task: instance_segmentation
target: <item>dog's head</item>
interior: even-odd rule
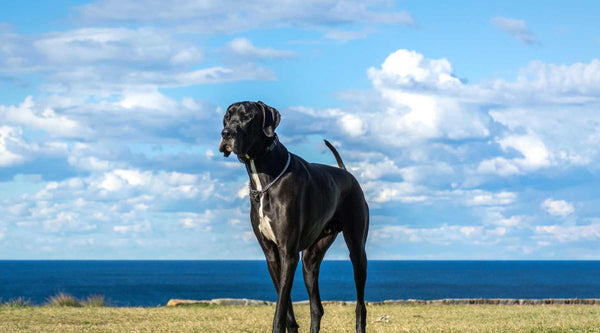
[[[224,153],[225,157],[229,156],[231,152],[235,153],[240,161],[243,162],[260,154],[266,146],[272,142],[275,136],[275,129],[278,125],[280,120],[280,114],[276,109],[266,105],[262,101],[256,102],[241,102],[235,103],[229,106],[223,119],[223,128],[221,141],[219,147],[219,151]]]

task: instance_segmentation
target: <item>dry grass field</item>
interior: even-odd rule
[[[274,306],[202,306],[139,308],[93,307],[25,306],[0,306],[0,332],[265,332],[269,333]],[[600,332],[600,305],[542,305],[534,306],[456,305],[433,306],[429,305],[373,305],[368,307],[369,322],[367,329],[371,332]],[[322,332],[354,332],[354,306],[326,305],[322,326]],[[295,308],[301,332],[308,332],[310,318],[308,305],[300,305]],[[377,322],[378,317],[389,316],[389,322]]]

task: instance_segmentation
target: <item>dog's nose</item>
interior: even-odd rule
[[[232,135],[232,131],[230,129],[226,128],[224,129],[223,129],[222,133],[222,137],[225,139],[230,139]]]

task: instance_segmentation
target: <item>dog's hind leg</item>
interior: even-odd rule
[[[266,243],[268,244],[260,244],[265,254],[266,259],[269,273],[273,282],[275,288],[277,292],[279,292],[280,284],[280,276],[281,272],[280,267],[280,260],[277,248],[274,244]],[[287,312],[286,327],[288,333],[294,333],[298,332],[299,325],[297,323],[293,310],[291,297],[288,304]]]
[[[326,251],[334,241],[337,235],[337,231],[333,231],[332,233],[324,235],[312,245],[302,252],[302,266],[305,285],[308,292],[310,302],[311,324],[310,332],[315,333],[319,332],[321,319],[323,315],[323,309],[320,296],[318,281],[320,266]]]
[[[346,213],[343,220],[343,235],[350,253],[350,258],[353,266],[355,283],[357,296],[356,315],[356,331],[360,333],[364,333],[366,328],[366,308],[364,298],[364,292],[367,275],[367,259],[365,250],[365,246],[368,230],[369,219],[368,212],[368,207],[363,196],[362,191],[358,191],[349,196],[345,205],[348,209],[345,210]]]

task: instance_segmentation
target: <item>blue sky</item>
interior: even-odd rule
[[[335,143],[350,170],[361,182],[372,211],[367,254],[374,259],[600,259],[599,173],[600,113],[600,26],[595,15],[600,9],[596,2],[529,2],[325,1],[180,1],[99,1],[38,1],[35,6],[3,1],[0,17],[0,259],[262,259],[262,254],[250,229],[247,176],[241,163],[217,153],[222,114],[229,104],[242,100],[260,100],[280,110],[282,119],[277,132],[287,148],[313,162],[336,163],[321,141],[324,137]],[[341,237],[327,254],[329,259],[347,258]]]

